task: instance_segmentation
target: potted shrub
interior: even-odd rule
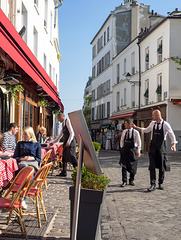
[[[91,173],[87,171],[86,167],[83,167],[82,170],[81,189],[80,196],[79,215],[78,219],[77,240],[90,240],[97,239],[99,227],[101,216],[102,205],[104,198],[106,194],[106,189],[110,181],[110,179],[104,175],[104,172],[100,175],[96,175]],[[69,188],[69,198],[71,202],[71,206],[70,204],[71,210],[71,219],[70,228],[72,233],[73,210],[74,206],[75,187],[76,183],[77,170],[77,166],[73,171],[72,178],[73,182],[73,186]]]
[[[157,50],[158,54],[162,54],[162,41],[159,45]]]
[[[149,53],[146,53],[145,60],[147,62],[149,62]]]
[[[156,93],[161,95],[162,93],[162,85],[160,84],[157,86]]]
[[[147,88],[144,94],[144,97],[147,98],[149,97],[149,92],[148,88]]]
[[[101,144],[96,142],[93,142],[93,144],[97,157],[98,157],[99,152],[101,148]]]

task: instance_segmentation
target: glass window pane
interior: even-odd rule
[[[28,119],[29,107],[29,103],[27,102],[25,102],[25,127],[29,125],[28,123]]]

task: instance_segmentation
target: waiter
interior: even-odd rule
[[[122,175],[122,179],[123,183],[122,182],[121,187],[125,187],[127,184],[127,170],[130,174],[129,183],[129,185],[134,186],[134,178],[137,171],[137,166],[138,158],[142,155],[140,154],[141,146],[141,141],[140,136],[138,131],[132,128],[132,123],[130,119],[126,119],[124,124],[126,129],[123,131],[120,142],[121,154]]]
[[[63,169],[61,173],[56,176],[67,176],[67,162],[69,162],[75,167],[77,166],[76,155],[76,142],[74,136],[74,132],[69,119],[65,118],[65,116],[63,113],[59,113],[57,116],[57,120],[61,123],[62,123],[62,128],[59,135],[58,136],[54,141],[51,141],[50,146],[57,142],[63,137],[63,155],[62,157]]]
[[[156,188],[156,170],[154,169],[158,168],[159,170],[159,177],[158,181],[159,187],[158,189],[162,190],[164,189],[162,185],[164,180],[164,176],[165,170],[170,171],[169,161],[168,160],[166,150],[166,138],[167,134],[168,134],[171,140],[172,148],[171,146],[172,151],[176,151],[176,144],[177,142],[175,136],[171,127],[170,124],[162,119],[161,112],[158,110],[154,110],[152,113],[152,118],[153,120],[147,128],[141,128],[134,125],[132,126],[143,133],[146,133],[151,132],[151,140],[149,153],[149,157],[150,163],[149,162],[150,178],[150,183],[151,185],[149,189],[148,187],[148,191],[154,191]]]

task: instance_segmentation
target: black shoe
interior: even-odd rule
[[[124,182],[120,185],[120,187],[124,187],[128,184],[125,182]]]
[[[151,188],[148,188],[149,193],[150,192],[155,190],[156,188],[154,184],[149,187]]]
[[[62,172],[61,173],[56,175],[57,176],[66,177],[68,175],[66,173]]]
[[[159,189],[160,190],[164,190],[164,186],[163,188],[162,184],[159,184],[158,190]]]
[[[129,185],[134,186],[135,186],[134,181],[129,181]]]

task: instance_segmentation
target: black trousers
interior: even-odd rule
[[[127,183],[127,171],[125,167],[122,167],[122,181]],[[129,181],[134,181],[134,178],[135,174],[131,173],[130,172],[130,176]]]
[[[155,185],[156,183],[156,170],[154,169],[155,170],[150,170],[150,183],[151,185]],[[163,169],[159,169],[159,174],[158,183],[161,184],[163,183],[164,179],[165,170]]]
[[[163,166],[163,162],[161,153],[158,149],[157,151],[153,151],[149,152],[150,166],[149,165],[150,175],[150,183],[151,185],[155,185],[156,183],[156,168],[160,169],[159,170],[158,184],[162,184],[164,180],[165,170]]]
[[[67,162],[66,161],[62,161],[63,165],[63,167],[62,172],[66,174],[67,172]],[[74,160],[70,163],[74,166],[72,167],[76,167],[77,166],[77,162],[76,159],[71,158]]]

